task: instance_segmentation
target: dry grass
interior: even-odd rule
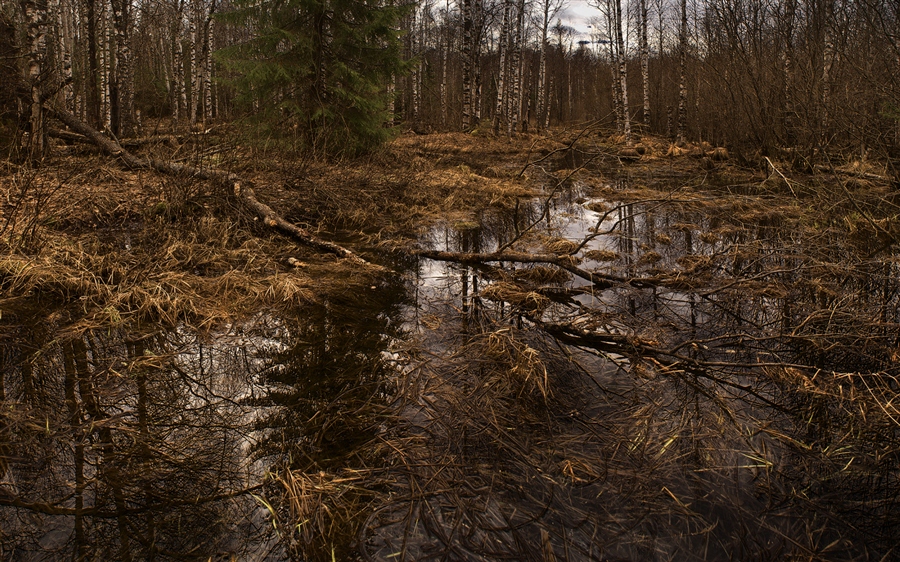
[[[303,272],[285,266],[272,257],[290,250],[284,245],[257,239],[236,240],[233,224],[208,217],[200,221],[192,232],[186,229],[178,236],[158,231],[153,227],[146,231],[132,233],[127,249],[102,244],[91,233],[72,238],[45,234],[45,243],[38,255],[8,254],[0,257],[0,283],[6,293],[20,297],[37,296],[63,303],[79,302],[83,312],[76,330],[100,328],[110,323],[157,322],[171,326],[184,323],[199,329],[208,329],[219,323],[250,314],[262,306],[297,306],[315,299],[315,282]]]
[[[849,230],[870,242],[877,234],[870,224],[890,226],[888,217],[809,218],[797,203],[742,196],[725,201],[660,187],[670,176],[612,193],[611,200],[668,200],[675,220],[666,230],[632,234],[644,265],[662,261],[653,244],[666,244],[666,257],[677,255],[686,233],[696,233],[708,245],[676,259],[680,269],[668,273],[696,298],[626,285],[601,295],[596,309],[579,306],[565,318],[582,338],[567,346],[549,335],[550,300],[534,287],[566,283],[569,275],[543,266],[517,269],[489,284],[462,310],[455,303],[424,321],[426,348],[407,343],[392,379],[354,412],[347,412],[346,388],[333,389],[303,428],[315,436],[386,400],[395,419],[381,413],[366,427],[376,435],[345,456],[357,467],[281,471],[263,500],[292,556],[326,561],[353,552],[367,560],[468,559],[572,560],[863,559],[880,549],[898,525],[890,506],[896,496],[897,412],[895,367],[865,370],[868,361],[897,360],[896,341],[868,284],[891,282],[893,269],[870,271],[872,261],[851,264],[833,249]],[[27,251],[9,242],[0,263],[0,289],[20,299],[42,299],[74,310],[71,332],[153,322],[205,329],[262,309],[296,309],[327,294],[329,320],[335,320],[334,303],[342,298],[358,304],[372,284],[360,272],[257,234],[252,221],[198,190],[179,194],[161,189],[145,202],[121,201],[110,192],[98,194],[65,229],[31,221],[40,251]],[[394,238],[435,219],[468,221],[484,205],[506,207],[532,188],[508,166],[532,139],[506,140],[459,135],[399,138],[382,156],[333,168],[309,162],[302,177],[279,184],[279,170],[261,170],[256,179],[267,178],[266,196],[292,210],[294,220],[325,228],[364,227],[369,241]],[[781,224],[791,236],[808,236],[806,269],[798,268],[791,239],[769,232],[720,252],[708,247],[739,233],[742,220],[754,227]],[[650,150],[632,169],[636,176],[667,151],[665,142],[643,139]],[[540,247],[563,255],[575,250],[572,241],[534,237]],[[624,255],[608,250],[585,252],[587,259],[616,262]],[[111,175],[131,193],[138,184],[132,175]],[[145,212],[148,201],[166,201],[159,214]],[[672,159],[676,173],[700,166]],[[877,208],[877,197],[859,204],[867,213]],[[534,140],[535,151],[553,149],[550,141]],[[771,366],[786,357],[799,363]],[[729,188],[706,186],[718,196]]]

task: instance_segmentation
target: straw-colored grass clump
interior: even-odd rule
[[[303,272],[283,266],[272,258],[278,253],[267,242],[251,239],[241,242],[228,235],[229,225],[210,219],[200,222],[196,230],[180,235],[170,235],[160,244],[156,232],[135,233],[134,247],[109,249],[88,234],[78,239],[53,238],[48,240],[38,255],[8,254],[0,257],[0,284],[7,293],[27,297],[39,295],[63,303],[77,302],[84,313],[81,322],[85,330],[130,320],[174,325],[184,323],[200,328],[208,328],[219,322],[252,313],[261,306],[301,305],[314,299],[313,283]]]

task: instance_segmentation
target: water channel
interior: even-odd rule
[[[102,559],[631,560],[774,560],[799,555],[839,560],[891,555],[890,537],[898,537],[897,459],[878,457],[873,437],[836,438],[848,413],[830,396],[788,393],[784,370],[755,365],[848,363],[863,367],[869,356],[864,348],[807,349],[789,346],[774,336],[829,320],[809,313],[811,304],[839,297],[794,282],[809,265],[797,249],[801,242],[770,216],[739,222],[684,209],[671,200],[628,203],[599,199],[576,185],[551,196],[519,200],[514,209],[487,209],[469,221],[436,225],[419,241],[424,248],[462,252],[492,252],[528,230],[520,247],[568,249],[591,237],[578,251],[580,269],[616,277],[660,279],[663,271],[682,271],[685,279],[599,286],[543,264],[461,265],[405,256],[381,256],[398,274],[284,315],[261,311],[250,320],[201,335],[190,331],[97,329],[60,338],[51,335],[71,312],[22,308],[3,311],[0,457],[0,558],[14,560]],[[897,261],[874,273],[866,306],[897,323]],[[699,372],[669,364],[659,355],[636,362],[627,345],[609,346],[612,334],[673,348],[682,345]],[[715,290],[692,283],[699,278],[753,278],[772,271],[792,290]],[[313,507],[282,503],[288,480]],[[898,439],[897,425],[875,423],[871,429],[890,443]],[[604,345],[589,346],[591,333],[605,335]],[[292,469],[305,479],[285,480]]]

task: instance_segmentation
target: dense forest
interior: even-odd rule
[[[582,37],[560,20],[561,0],[525,0],[402,3],[361,1],[271,2],[183,0],[161,2],[48,0],[4,3],[2,25],[4,84],[1,118],[7,142],[25,134],[24,118],[41,132],[41,112],[31,102],[53,101],[95,128],[128,138],[142,128],[155,130],[161,117],[185,126],[254,115],[263,128],[303,136],[310,147],[342,151],[363,149],[386,138],[383,129],[392,125],[434,131],[489,129],[509,134],[591,119],[615,125],[622,135],[634,131],[709,142],[748,151],[796,150],[797,159],[809,164],[814,155],[829,148],[895,159],[898,139],[900,40],[900,9],[893,1],[731,1],[595,0],[596,15],[589,37]],[[40,152],[39,134],[29,141]]]
[[[900,2],[876,0],[594,0],[575,6],[556,0],[3,0],[0,6],[0,560],[496,561],[897,560],[900,526]]]

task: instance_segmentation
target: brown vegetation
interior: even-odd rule
[[[119,469],[96,476],[97,497],[79,488],[83,504],[49,484],[32,492],[0,482],[0,512],[74,518],[92,538],[103,520],[123,527],[125,539],[109,534],[105,546],[137,553],[187,548],[173,541],[140,542],[171,523],[166,510],[198,517],[214,507],[223,518],[263,505],[278,553],[305,558],[419,559],[439,552],[479,559],[706,558],[729,555],[852,559],[888,553],[897,518],[881,509],[895,494],[898,415],[893,400],[896,382],[896,195],[892,185],[870,178],[854,186],[844,171],[798,176],[777,163],[759,171],[717,161],[711,172],[695,157],[665,158],[661,147],[624,166],[601,136],[490,138],[454,135],[405,135],[376,155],[335,165],[306,159],[298,164],[232,141],[226,129],[178,144],[141,145],[135,157],[165,161],[187,156],[195,169],[223,165],[257,187],[258,197],[279,214],[388,268],[380,272],[294,242],[270,229],[219,182],[121,166],[83,146],[38,168],[8,164],[3,179],[2,322],[12,368],[3,391],[33,405],[3,414],[4,447],[41,447],[49,419],[51,441],[68,452],[61,473],[94,463]],[[246,433],[252,415],[265,430],[253,457],[275,471],[269,480],[244,479],[237,441],[223,455],[198,428]],[[167,466],[147,451],[167,451],[163,419],[176,419],[174,397],[199,393],[207,404],[173,446],[198,453]],[[403,275],[417,277],[424,256],[460,263],[441,274],[457,291],[409,304]],[[203,472],[202,482],[215,482],[217,466],[229,476],[193,503],[147,492],[171,474]],[[59,408],[29,385],[29,371],[48,378],[70,356],[69,381],[84,388]],[[204,379],[217,371],[187,366],[205,345],[234,382],[234,396]],[[580,241],[545,228],[574,209],[594,213]],[[107,430],[115,446],[79,450],[73,430],[103,442]],[[436,225],[450,245],[423,249]],[[413,319],[391,311],[398,306],[417,307]],[[7,475],[26,469],[7,455]],[[225,360],[234,350],[253,349],[243,359]],[[67,419],[68,403],[88,426]],[[27,332],[34,343],[23,347],[15,334]],[[242,374],[241,360],[264,365]],[[147,426],[136,406],[147,399]],[[642,145],[665,147],[667,142],[645,138]]]

